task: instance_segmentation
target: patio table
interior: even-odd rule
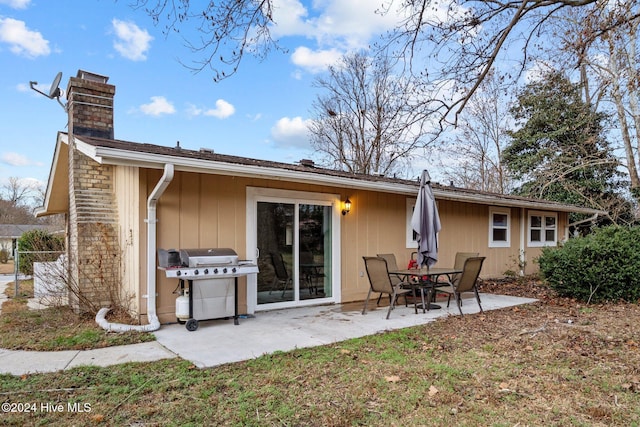
[[[434,309],[439,309],[442,308],[438,305],[430,303],[431,297],[430,293],[434,288],[442,283],[437,282],[440,276],[446,276],[447,280],[447,283],[451,283],[454,275],[462,273],[462,270],[453,268],[422,268],[420,269],[413,269],[393,270],[389,271],[390,276],[392,274],[403,276],[405,281],[409,281],[412,277],[416,277],[418,280],[416,286],[420,287],[423,313],[427,310]],[[426,305],[424,295],[426,289],[429,303]],[[427,280],[424,280],[426,276]]]

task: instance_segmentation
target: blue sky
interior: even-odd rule
[[[186,48],[180,38],[174,35],[166,37],[143,11],[131,9],[129,0],[0,0],[0,55],[2,66],[0,83],[0,186],[10,177],[47,182],[57,131],[66,131],[66,114],[58,103],[29,89],[29,81],[37,81],[40,89],[46,92],[57,72],[63,72],[61,89],[66,89],[68,80],[80,69],[108,76],[110,83],[116,86],[115,111],[115,138],[171,146],[179,140],[182,147],[192,149],[211,148],[220,153],[287,162],[294,162],[311,156],[311,150],[305,128],[317,90],[312,85],[314,79],[345,52],[367,46],[379,34],[392,27],[396,18],[391,15],[381,16],[374,12],[379,3],[368,0],[326,0],[318,1],[276,0],[275,20],[279,23],[274,32],[288,52],[273,51],[263,63],[249,56],[244,59],[237,74],[218,83],[213,82],[213,73],[207,69],[196,75],[180,64],[201,59]]]

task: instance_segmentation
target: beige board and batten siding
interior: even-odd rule
[[[113,173],[114,191],[117,206],[118,226],[117,230],[120,247],[120,253],[116,255],[121,257],[120,281],[122,285],[120,289],[122,302],[128,304],[132,315],[138,315],[146,312],[146,267],[141,262],[146,262],[146,222],[146,201],[143,196],[145,191],[141,191],[140,168],[131,166],[116,166]]]
[[[250,180],[234,177],[217,175],[176,172],[174,178],[157,203],[157,248],[172,249],[207,248],[228,247],[234,249],[241,259],[248,257],[243,251],[246,246],[245,205],[245,189]],[[157,271],[157,310],[161,322],[175,321],[175,300],[176,296],[173,292],[178,285],[177,279],[167,279],[162,271]],[[161,176],[161,171],[151,170],[142,170],[141,175],[141,183],[145,196],[140,202],[141,207]],[[238,281],[239,312],[246,312],[246,277],[240,277]],[[141,253],[141,259],[146,263],[145,248]],[[146,313],[146,308],[141,305],[141,310]],[[138,222],[144,222],[144,214]],[[145,276],[142,270],[140,276]]]
[[[326,186],[271,180],[185,172],[176,172],[174,179],[158,202],[158,248],[230,247],[237,251],[240,258],[252,258],[254,254],[245,254],[246,242],[246,187],[259,187],[322,193],[339,194],[342,201],[349,197],[352,203],[351,212],[341,217],[340,237],[341,287],[341,302],[360,301],[366,297],[369,285],[364,269],[363,256],[389,252],[396,254],[400,268],[405,268],[415,247],[407,247],[406,237],[407,217],[407,195],[363,190],[349,190]],[[501,276],[510,266],[514,266],[520,249],[521,227],[521,208],[509,208],[511,243],[509,248],[489,248],[489,205],[439,199],[438,204],[442,225],[439,241],[440,252],[438,266],[452,266],[457,251],[474,252],[487,257],[482,274],[483,278]],[[175,321],[176,279],[168,279],[157,272],[158,313],[162,322]],[[140,242],[146,241],[146,199],[162,175],[160,170],[142,169],[140,175],[139,220]],[[244,313],[247,308],[246,293],[246,279],[242,276],[239,281],[239,310]],[[146,292],[145,269],[140,267],[140,295]],[[146,247],[140,244],[140,266],[146,265]],[[566,215],[558,214],[558,236],[566,222]],[[526,248],[528,260],[540,253],[540,248]],[[146,313],[146,301],[140,298],[140,312]],[[527,270],[535,270],[530,260]]]
[[[442,225],[442,229],[439,235],[439,259],[438,266],[453,266],[456,252],[476,252],[481,256],[486,257],[481,273],[481,277],[493,277],[502,276],[506,270],[511,257],[518,254],[519,232],[519,221],[518,208],[504,208],[510,212],[510,247],[489,247],[490,206],[470,203],[463,203],[447,200],[437,201]]]
[[[417,251],[417,244],[413,246],[407,245],[407,204],[407,196],[388,193],[358,191],[348,195],[352,203],[352,211],[344,217],[342,228],[342,290],[343,302],[362,300],[368,291],[369,285],[361,256],[374,256],[379,253],[395,253],[399,268],[406,268],[413,252]],[[489,248],[489,206],[445,200],[437,201],[442,227],[439,236],[439,254],[438,267],[446,267],[453,266],[456,252],[477,252],[482,256],[487,257],[482,272],[483,277],[501,277],[519,253],[519,233],[520,227],[519,208],[510,208],[511,216],[510,230],[511,238],[511,246],[504,248]]]
[[[481,277],[488,278],[503,277],[508,270],[519,274],[519,260],[523,249],[526,263],[524,274],[538,273],[539,267],[535,261],[540,255],[542,247],[528,247],[528,209],[515,207],[502,207],[442,200],[438,204],[442,227],[439,237],[439,265],[444,266],[453,265],[456,252],[477,252],[486,258],[482,268]],[[489,243],[490,225],[490,214],[492,207],[509,212],[510,220],[510,244],[505,247],[490,247]],[[567,226],[568,214],[564,212],[553,212],[547,211],[543,213],[557,215],[557,237],[560,241],[564,236],[564,230]]]
[[[173,180],[158,202],[157,247],[165,249],[211,248],[224,247],[234,248],[241,258],[246,257],[243,252],[245,245],[245,219],[244,184],[239,184],[237,178],[224,176],[177,172]],[[176,279],[169,279],[159,270],[157,276],[157,311],[161,322],[175,321],[175,302],[176,296],[173,292],[179,283]],[[141,178],[146,184],[145,192],[148,196],[161,176],[161,172],[147,170]],[[245,278],[241,277],[239,281],[238,299],[240,304],[240,312],[246,311],[246,293]]]
[[[246,187],[274,188],[321,193],[337,193],[335,188],[252,178],[235,177],[211,174],[201,174],[177,171],[173,180],[158,201],[157,248],[176,249],[213,247],[230,247],[238,253],[240,259],[253,259],[256,255],[244,253],[246,246]],[[175,290],[178,284],[176,279],[167,279],[159,270],[156,274],[157,280],[157,310],[161,323],[175,321]],[[139,222],[141,241],[146,241],[146,228],[144,222],[146,215],[146,199],[162,175],[161,170],[141,169],[140,174]],[[238,297],[240,313],[247,312],[246,278],[240,276]],[[145,268],[140,268],[140,290],[142,294],[146,293],[146,279]],[[140,265],[146,266],[146,247],[140,247]],[[146,314],[146,299],[139,299],[140,311]],[[345,281],[345,272],[342,273],[342,284],[356,281]]]
[[[342,295],[342,302],[347,302],[363,300],[366,296],[369,288],[369,284],[364,265],[363,256],[374,256],[380,253],[394,253],[398,261],[398,268],[406,268],[412,250],[406,248],[406,221],[405,217],[406,207],[405,196],[395,194],[369,191],[355,191],[347,195],[352,203],[351,212],[344,216],[341,228]]]

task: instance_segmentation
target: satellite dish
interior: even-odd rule
[[[42,91],[35,87],[38,83],[35,81],[30,81],[30,88],[35,91],[45,96],[50,99],[56,99],[59,104],[66,110],[65,105],[60,101],[61,91],[59,88],[59,86],[62,76],[62,72],[58,72],[54,79],[52,83],[48,94]]]
[[[58,72],[54,79],[50,88],[49,95],[47,96],[51,99],[60,97],[61,93],[59,86],[62,76],[62,72]]]

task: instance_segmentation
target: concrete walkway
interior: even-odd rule
[[[155,334],[157,341],[153,342],[91,350],[46,352],[18,351],[0,349],[0,372],[16,375],[40,372],[53,372],[83,365],[107,366],[128,362],[146,362],[177,357],[188,360],[198,367],[204,368],[251,359],[270,353],[329,344],[353,338],[429,323],[439,317],[460,315],[454,304],[447,310],[445,301],[441,309],[415,315],[413,307],[400,306],[391,313],[390,319],[386,320],[386,308],[373,309],[363,316],[361,312],[362,303],[354,304],[319,306],[261,312],[252,317],[240,319],[239,325],[234,325],[232,320],[200,321],[198,330],[191,332],[186,330],[185,326],[177,324],[163,325]],[[485,311],[530,303],[537,300],[488,294],[481,294],[482,305]],[[479,311],[473,296],[463,303],[463,312],[471,314]],[[13,280],[0,276],[0,289],[5,289],[7,283]],[[0,296],[0,305],[6,297],[3,292]]]

